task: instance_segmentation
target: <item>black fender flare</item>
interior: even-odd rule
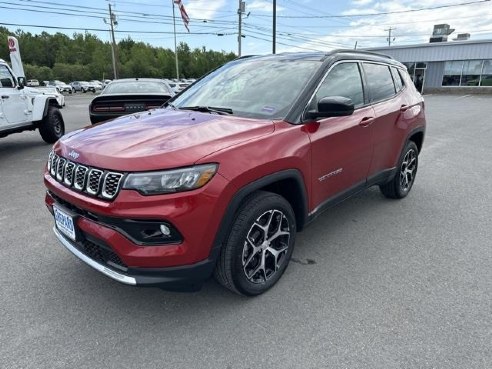
[[[60,106],[57,101],[56,98],[52,97],[48,97],[45,102],[45,106],[43,112],[43,114],[42,118],[44,119],[46,117],[48,110],[49,106],[54,106],[58,108],[60,108]]]
[[[242,204],[244,199],[253,192],[283,180],[294,180],[299,190],[298,196],[301,203],[297,209],[296,218],[298,221],[297,230],[300,231],[306,223],[308,215],[308,198],[306,188],[302,174],[298,169],[286,169],[260,178],[248,184],[241,188],[234,194],[225,211],[215,237],[210,254],[209,259],[217,259],[221,248],[228,235],[234,220],[236,214]]]

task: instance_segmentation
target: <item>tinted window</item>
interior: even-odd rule
[[[357,63],[342,63],[337,65],[330,71],[318,90],[311,104],[311,109],[315,109],[319,100],[324,97],[339,96],[350,98],[356,107],[364,106],[364,97],[361,77]]]
[[[2,65],[0,65],[0,87],[14,87],[14,81],[12,76],[6,66]]]
[[[114,82],[106,86],[104,93],[107,94],[130,93],[150,93],[167,94],[171,92],[166,88],[168,87],[163,83],[156,82],[136,81],[128,81],[126,82]]]
[[[401,76],[399,71],[395,68],[391,68],[391,73],[392,73],[396,89],[397,92],[401,91],[403,88],[404,84]]]
[[[367,81],[371,94],[371,101],[375,102],[383,100],[395,95],[395,88],[391,74],[388,66],[377,64],[365,63],[363,64],[366,75]]]

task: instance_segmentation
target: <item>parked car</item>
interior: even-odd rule
[[[94,98],[89,106],[89,113],[90,119],[93,124],[128,114],[135,113],[160,107],[175,94],[165,81],[157,79],[134,79],[120,79],[112,82],[107,85],[100,95]]]
[[[64,82],[57,80],[53,80],[48,82],[48,86],[52,86],[56,88],[60,93],[68,92],[70,95],[73,91],[73,90],[72,86],[69,85]]]
[[[38,129],[42,139],[48,143],[54,143],[66,132],[62,115],[59,110],[61,106],[58,101],[56,95],[46,91],[41,91],[37,88],[25,87],[25,79],[22,77],[16,77],[9,65],[4,60],[0,59],[0,137],[4,137],[11,134],[26,131],[31,131]]]
[[[30,87],[36,87],[40,86],[40,84],[38,80],[36,79],[29,79],[31,80],[27,80],[27,86]]]
[[[90,91],[94,93],[96,92],[96,90],[95,86],[92,85],[85,81],[74,81],[70,83],[70,84],[75,92],[81,92],[86,93]]]
[[[333,205],[373,185],[378,185],[386,198],[401,199],[408,195],[415,181],[425,128],[424,100],[413,84],[404,65],[388,57],[361,51],[335,51],[328,53],[291,53],[236,59],[215,70],[169,101],[165,108],[119,118],[104,124],[73,132],[58,140],[49,156],[44,179],[48,190],[45,201],[55,220],[54,234],[64,246],[84,262],[116,281],[130,285],[186,289],[197,289],[212,274],[224,286],[234,292],[250,296],[261,294],[276,284],[286,269],[294,249],[296,234]],[[127,104],[105,102],[105,109],[125,108]]]
[[[93,86],[94,86],[95,90],[98,91],[102,90],[104,86],[100,81],[96,80],[93,80],[88,83]]]

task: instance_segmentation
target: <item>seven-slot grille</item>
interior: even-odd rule
[[[81,165],[66,159],[57,155],[53,152],[50,152],[48,162],[48,170],[53,178],[67,186],[76,190],[81,191],[90,195],[100,197],[104,199],[111,200],[115,198],[118,193],[124,174],[111,171],[106,171]]]

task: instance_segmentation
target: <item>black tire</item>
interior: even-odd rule
[[[401,199],[407,196],[413,186],[417,172],[418,166],[418,149],[416,145],[413,141],[409,141],[404,148],[401,155],[398,165],[398,169],[393,179],[389,182],[379,186],[382,193],[385,197],[395,199]]]
[[[48,110],[46,115],[39,126],[39,131],[42,138],[46,143],[54,143],[65,134],[65,128],[63,118],[58,108],[54,106],[49,106]]]
[[[282,197],[273,193],[258,190],[246,198],[237,213],[228,236],[219,256],[214,273],[215,279],[225,287],[234,292],[242,295],[253,296],[263,293],[273,286],[281,277],[288,265],[294,248],[296,233],[296,223],[294,213],[289,203]],[[259,226],[266,226],[266,230]]]

